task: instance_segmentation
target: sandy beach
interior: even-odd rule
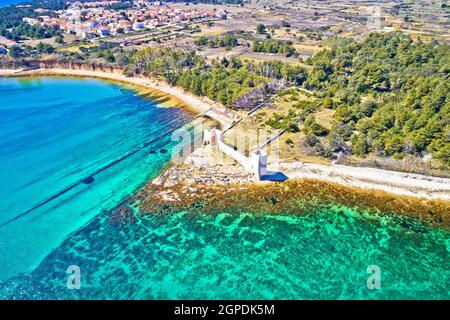
[[[330,165],[295,162],[293,163],[281,163],[277,166],[268,169],[282,172],[290,179],[316,179],[336,183],[350,187],[355,187],[372,190],[379,190],[398,195],[429,199],[438,199],[450,201],[450,179],[364,167],[356,167],[341,165]],[[120,73],[113,73],[100,71],[57,69],[39,69],[30,71],[14,70],[0,70],[0,76],[14,77],[19,76],[60,76],[97,78],[125,83],[143,87],[161,92],[176,98],[188,105],[192,110],[200,114],[204,114],[217,121],[224,127],[230,125],[236,117],[233,113],[207,99],[195,96],[182,89],[154,79],[139,77],[128,77]],[[238,165],[232,161],[218,161],[216,157],[212,157],[210,148],[200,146],[181,164],[173,165],[152,183],[167,187],[179,184],[189,185],[198,184],[243,184],[251,181],[255,182],[252,176],[247,173]]]
[[[83,77],[94,78],[124,83],[155,90],[175,98],[182,102],[193,112],[206,115],[220,123],[224,128],[233,122],[233,115],[230,111],[206,98],[201,98],[191,94],[181,88],[172,86],[162,81],[154,79],[139,77],[128,77],[121,73],[115,73],[100,71],[96,71],[77,69],[65,69],[53,68],[51,69],[40,69],[23,71],[23,70],[0,69],[0,76],[15,77],[40,76],[55,76],[78,77]]]

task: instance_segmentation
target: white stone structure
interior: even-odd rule
[[[213,129],[204,131],[203,144],[206,145],[210,144],[216,146],[218,150],[224,153],[232,158],[242,165],[246,170],[255,176],[258,181],[262,180],[263,177],[267,175],[267,170],[268,156],[260,151],[258,150],[251,153],[250,158],[244,155],[230,146],[223,142],[223,132],[217,129],[213,128]]]

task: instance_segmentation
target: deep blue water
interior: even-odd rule
[[[177,108],[159,107],[155,101],[144,99],[131,89],[96,80],[39,78],[25,79],[2,79],[0,81],[0,249],[0,280],[24,272],[31,272],[52,249],[56,248],[68,234],[76,230],[102,211],[114,207],[159,172],[170,159],[173,143],[170,135],[159,138],[163,133],[184,125],[192,116]],[[142,145],[155,139],[148,147],[140,150]],[[157,154],[148,154],[149,150],[155,150]],[[165,148],[170,152],[160,153]]]
[[[22,3],[23,2],[27,2],[24,0],[0,0],[0,7],[6,6],[14,4]]]

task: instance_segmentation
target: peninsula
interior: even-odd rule
[[[273,0],[173,0],[161,1],[139,0],[25,0],[18,4],[0,6],[0,112],[2,116],[0,151],[0,299],[247,299],[449,299],[448,259],[450,219],[450,45],[447,1]],[[207,317],[215,310],[180,303],[175,314],[195,314]]]

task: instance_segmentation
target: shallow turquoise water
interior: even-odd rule
[[[287,215],[276,216],[245,213],[240,214],[190,215],[182,212],[169,216],[150,216],[125,224],[112,223],[107,213],[98,216],[87,226],[68,237],[64,243],[45,259],[33,273],[13,279],[0,286],[0,294],[10,299],[37,298],[59,299],[63,298],[82,299],[420,299],[449,299],[450,281],[448,251],[450,246],[448,234],[441,230],[430,230],[426,233],[416,233],[383,219],[376,223],[366,221],[350,210],[343,214],[333,210],[316,212],[306,217]],[[68,265],[78,265],[81,271],[81,290],[69,290],[66,286]],[[380,290],[367,289],[368,265],[377,265],[381,271]]]
[[[179,109],[159,107],[156,102],[141,98],[133,91],[120,86],[96,80],[39,78],[29,79],[4,79],[0,80],[0,138],[0,280],[24,272],[31,272],[51,250],[57,247],[68,234],[76,230],[102,211],[116,206],[120,201],[134,192],[153,176],[157,175],[170,158],[173,145],[170,135],[160,138],[161,133],[183,126],[192,116]],[[143,145],[155,139],[147,148],[135,153]],[[95,179],[92,183],[79,182],[91,176]],[[50,199],[47,204],[27,212]],[[167,153],[159,153],[162,148],[168,149]],[[155,150],[157,154],[148,154],[149,150]]]
[[[174,145],[169,136],[161,137],[147,147],[110,167],[111,163],[159,136],[166,131],[186,124],[191,116],[178,109],[158,108],[157,103],[143,99],[131,90],[96,80],[42,79],[0,79],[0,259],[0,299],[329,299],[450,299],[449,233],[443,230],[426,228],[407,229],[388,217],[370,221],[357,212],[344,208],[340,214],[338,208],[312,212],[305,216],[281,214],[276,216],[255,213],[194,215],[183,212],[164,216],[151,214],[144,217],[134,214],[134,221],[119,223],[111,218],[111,209],[136,190],[151,177],[157,175],[168,161]],[[71,264],[81,268],[81,290],[67,289],[67,269]],[[381,289],[369,290],[366,284],[369,265],[377,265],[381,271]],[[38,208],[26,213],[29,209],[74,185],[71,189]],[[96,172],[93,182],[78,183]],[[165,147],[169,152],[159,153]]]

